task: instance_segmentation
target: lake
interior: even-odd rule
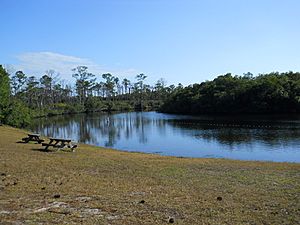
[[[229,158],[229,159],[273,161],[282,162],[300,162],[300,116],[204,116],[191,116],[175,115],[153,112],[130,112],[126,113],[118,113],[110,114],[104,113],[82,114],[70,115],[36,119],[29,129],[33,132],[52,137],[69,138],[77,142],[106,147],[127,151],[133,151],[151,153],[163,155],[182,157]]]

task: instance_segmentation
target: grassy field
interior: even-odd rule
[[[41,145],[32,143],[26,144],[18,143],[28,132],[5,126],[0,126],[0,224],[161,224],[231,224],[299,224],[300,218],[300,164],[226,160],[222,159],[194,159],[170,157],[164,157],[156,155],[136,153],[130,153],[80,144],[75,152],[43,152]]]

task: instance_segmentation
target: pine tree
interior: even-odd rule
[[[6,116],[9,104],[10,96],[10,82],[9,75],[4,68],[0,64],[0,121],[3,121]]]

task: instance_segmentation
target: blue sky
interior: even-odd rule
[[[276,71],[300,71],[300,0],[294,0],[162,0],[26,0],[1,0],[0,22],[1,26],[1,39],[0,64],[12,65],[15,70],[22,70],[31,75],[40,76],[48,69],[55,69],[65,80],[72,80],[70,69],[78,65],[87,65],[91,71],[99,76],[103,73],[110,72],[123,78],[127,77],[133,80],[136,74],[141,73],[148,75],[148,82],[153,83],[161,77],[165,78],[168,84],[176,84],[180,82],[185,85],[211,79],[218,75],[230,72],[234,74],[242,74],[249,71],[255,74]]]

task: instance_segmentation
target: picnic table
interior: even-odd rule
[[[28,143],[30,141],[34,141],[38,143],[40,143],[44,142],[44,140],[40,138],[40,134],[28,134],[28,137],[25,137],[21,139],[26,143]]]
[[[67,147],[72,149],[74,152],[74,150],[77,146],[78,145],[73,145],[72,146],[71,139],[55,138],[50,138],[49,137],[50,141],[49,143],[42,143],[42,146],[45,146],[45,151],[51,146],[55,148],[59,148],[62,149]]]

